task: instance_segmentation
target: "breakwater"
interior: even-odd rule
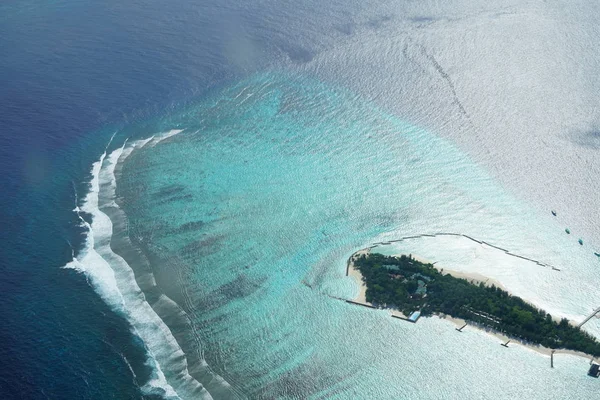
[[[389,245],[407,240],[423,238],[428,238],[443,236],[449,236],[462,237],[479,244],[491,247],[503,252],[509,256],[519,258],[533,263],[539,266],[552,269],[552,270],[560,272],[560,269],[550,264],[542,262],[541,261],[514,253],[509,250],[485,241],[477,239],[465,234],[442,232],[430,234],[423,234],[401,237],[402,238],[386,241],[373,243],[368,249],[372,249],[380,246]]]

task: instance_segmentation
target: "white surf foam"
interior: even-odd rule
[[[146,394],[158,394],[167,399],[195,398],[212,399],[210,395],[188,372],[185,356],[169,329],[154,311],[137,284],[133,271],[123,258],[113,252],[110,247],[110,243],[113,231],[112,223],[109,217],[101,211],[101,207],[118,207],[114,201],[116,182],[114,171],[117,164],[124,161],[135,149],[139,149],[149,144],[153,146],[182,131],[173,130],[144,140],[139,140],[115,150],[108,155],[106,150],[93,165],[91,171],[92,177],[89,191],[81,203],[75,209],[88,232],[83,250],[63,267],[77,270],[85,274],[90,284],[106,303],[116,312],[125,317],[132,327],[132,332],[144,342],[148,357],[147,362],[153,371],[153,376],[141,389]],[[88,223],[79,214],[80,210],[92,215],[92,224]],[[169,371],[177,371],[169,381],[162,370],[167,365]],[[100,205],[100,197],[110,200],[105,204]]]
[[[150,141],[149,146],[153,147],[162,141],[175,135],[183,131],[179,130],[175,129],[176,130],[171,130],[167,132],[156,135],[152,137]]]

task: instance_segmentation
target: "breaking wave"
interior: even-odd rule
[[[64,267],[84,273],[89,283],[103,300],[117,313],[125,318],[129,323],[133,334],[143,341],[147,356],[147,364],[153,371],[152,377],[141,388],[143,393],[149,395],[159,395],[169,400],[190,398],[213,399],[207,389],[189,374],[186,357],[170,329],[147,301],[144,293],[140,288],[133,270],[123,257],[113,251],[111,247],[113,236],[113,222],[108,214],[119,208],[115,200],[116,183],[115,168],[124,162],[133,151],[148,146],[154,146],[164,140],[181,132],[181,130],[173,130],[147,139],[134,141],[108,153],[108,148],[92,166],[90,188],[87,194],[74,210],[87,231],[83,249]],[[163,294],[160,301],[172,303],[182,313],[175,303]],[[82,217],[82,212],[91,215],[91,224]],[[223,385],[228,384],[220,378]],[[152,276],[152,285],[156,285]]]

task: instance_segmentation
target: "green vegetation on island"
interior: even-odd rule
[[[589,334],[570,324],[566,318],[557,323],[549,314],[527,303],[522,299],[494,286],[485,286],[482,282],[478,285],[440,272],[431,264],[425,264],[407,256],[394,257],[373,253],[366,255],[359,255],[354,260],[354,267],[359,270],[367,287],[366,300],[375,305],[397,309],[409,316],[411,312],[419,310],[423,316],[439,313],[473,322],[519,340],[553,349],[563,348],[582,352],[596,357],[600,356],[600,342]]]

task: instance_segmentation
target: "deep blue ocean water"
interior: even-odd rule
[[[2,247],[1,256],[0,397],[8,399],[117,399],[152,398],[140,388],[154,371],[147,363],[147,345],[131,332],[130,322],[111,309],[93,289],[89,276],[64,267],[85,244],[85,230],[73,210],[89,190],[90,170],[115,134],[110,152],[129,142],[172,129],[188,129],[173,139],[132,158],[132,166],[167,165],[176,158],[169,148],[214,158],[198,168],[199,173],[218,176],[229,184],[206,193],[206,199],[228,201],[223,214],[263,235],[264,226],[232,212],[252,206],[265,217],[264,202],[257,205],[235,196],[237,190],[258,190],[252,180],[270,167],[256,163],[251,171],[236,163],[243,152],[253,147],[276,165],[276,155],[243,134],[236,140],[213,120],[184,113],[200,109],[203,113],[222,97],[237,93],[241,81],[265,70],[286,71],[290,81],[317,86],[317,93],[337,93],[334,88],[348,78],[354,90],[344,95],[360,105],[358,93],[382,103],[385,110],[404,111],[409,122],[439,130],[463,145],[472,137],[480,141],[470,153],[479,161],[507,143],[523,142],[480,134],[486,124],[516,132],[534,128],[513,121],[535,121],[544,133],[558,131],[555,147],[535,141],[548,152],[540,158],[507,150],[508,157],[488,167],[508,188],[516,174],[501,171],[513,162],[517,171],[532,170],[534,178],[517,181],[514,187],[530,189],[522,205],[489,181],[484,171],[473,174],[498,192],[493,208],[476,187],[462,188],[475,199],[454,216],[471,222],[461,225],[519,248],[527,254],[560,263],[572,256],[579,261],[567,276],[594,286],[593,255],[546,230],[564,228],[539,216],[536,194],[549,188],[543,171],[559,169],[566,158],[581,178],[567,197],[563,186],[553,192],[565,212],[580,216],[579,225],[588,245],[598,244],[593,178],[599,164],[593,162],[598,147],[593,112],[585,108],[595,102],[594,51],[580,69],[582,92],[563,85],[560,73],[570,77],[570,67],[529,68],[529,57],[485,65],[525,66],[514,75],[493,74],[481,84],[474,77],[486,76],[483,68],[444,69],[432,54],[449,63],[456,54],[478,53],[466,46],[455,52],[427,50],[425,44],[441,43],[455,32],[466,33],[478,18],[490,24],[490,36],[504,19],[545,15],[539,21],[557,21],[563,10],[515,2],[505,10],[487,10],[485,4],[450,4],[458,10],[439,10],[436,4],[335,3],[262,1],[250,4],[233,1],[195,2],[180,0],[166,3],[150,2],[7,1],[0,5],[0,215]],[[298,253],[257,252],[256,272],[246,272],[242,255],[252,243],[232,249],[228,272],[194,268],[185,271],[190,287],[208,291],[230,289],[209,305],[203,292],[196,293],[194,318],[206,346],[206,359],[244,395],[270,398],[310,391],[325,397],[327,384],[341,397],[362,395],[394,378],[394,360],[364,338],[341,353],[327,345],[339,329],[351,329],[353,320],[336,317],[322,333],[313,325],[306,333],[272,348],[272,341],[295,336],[292,327],[304,322],[279,318],[282,337],[274,339],[265,333],[270,321],[264,310],[254,312],[241,300],[260,288],[284,299],[285,307],[298,307],[307,283],[329,294],[351,294],[355,287],[338,274],[347,253],[381,234],[393,234],[411,221],[408,208],[389,206],[403,197],[386,198],[387,214],[369,214],[375,227],[358,219],[354,235],[343,234],[348,227],[327,212],[343,203],[331,200],[331,208],[320,209],[325,227],[306,217],[305,248],[283,236],[275,236],[280,248],[293,247]],[[587,112],[590,122],[561,103],[552,119],[530,107],[521,119],[506,100],[497,111],[468,90],[467,81],[492,92],[485,98],[504,98],[496,79],[506,86],[531,84],[526,71],[536,71],[547,80],[523,92],[537,94],[539,103],[554,98],[547,88],[579,95],[567,103]],[[591,288],[575,289],[543,274],[544,287],[531,293],[535,300],[571,317],[587,313]],[[532,235],[513,237],[490,223],[479,225],[468,217],[508,206],[511,216],[528,216],[516,225]],[[191,213],[206,222],[214,241],[202,244],[213,258],[212,250],[245,233],[211,220],[209,203]],[[547,27],[541,22],[524,36],[540,38],[540,44],[522,46],[536,60],[555,60],[556,48],[568,55],[576,46],[545,46]],[[221,113],[232,120],[254,121],[252,130],[260,130],[261,111],[267,121],[280,106],[276,91],[265,96],[268,104],[248,108],[248,115],[239,115],[225,107]],[[581,361],[567,359],[562,386],[552,379],[534,382],[565,394],[576,385],[584,396],[590,381],[578,381]],[[336,183],[369,170],[369,165],[335,174],[339,153],[302,172],[305,186],[322,167]],[[579,26],[576,42],[593,49],[594,29],[577,13],[595,15],[578,6],[565,13],[564,27]],[[383,360],[388,373],[365,370],[375,378],[355,387],[348,381],[353,366],[375,362],[359,349],[366,349]],[[339,310],[337,305],[317,297],[309,299],[314,315],[351,315],[375,326],[384,317]],[[522,398],[537,398],[526,371],[542,372],[534,356],[523,352],[504,362],[522,365],[523,387]],[[277,188],[278,181],[260,182],[284,210],[294,204],[298,213],[306,212],[300,200]],[[208,155],[185,144],[186,139],[202,143],[204,130],[223,134],[221,146]],[[527,295],[527,283],[514,278],[516,267],[504,271],[506,281]],[[152,246],[163,246],[175,255],[180,244],[158,234]],[[377,391],[381,399],[391,395],[415,396],[416,388]],[[357,357],[337,374],[330,373],[339,355]],[[327,237],[338,247],[314,254],[315,243]],[[477,378],[477,369],[490,367],[483,362],[469,367],[473,380],[457,381],[454,391]],[[470,357],[454,352],[445,361],[462,368]],[[157,174],[147,173],[144,189],[165,185]],[[471,159],[454,149],[458,167],[472,168]],[[395,331],[388,325],[374,336],[383,344]],[[324,197],[340,195],[325,184],[313,192]],[[140,221],[149,218],[151,208],[128,211]],[[416,345],[426,334],[400,328]],[[485,337],[464,343],[488,351]],[[443,336],[447,334],[440,322],[423,325]],[[264,271],[274,264],[281,269],[267,280]],[[453,385],[451,370],[439,377],[447,385]],[[363,70],[385,71],[362,80]],[[451,170],[448,179],[473,175]],[[324,144],[318,141],[311,144],[318,155]],[[429,354],[422,361],[430,366],[437,359]],[[512,379],[508,366],[499,378]],[[524,97],[520,106],[539,104]],[[334,83],[322,87],[315,76]],[[290,258],[303,267],[290,270]],[[282,131],[264,133],[266,141]],[[447,190],[443,183],[426,189]],[[249,172],[247,181],[232,178]],[[293,173],[280,168],[281,179]],[[440,217],[443,228],[453,220]],[[428,26],[444,28],[427,34]],[[418,371],[412,371],[408,379],[418,379]],[[437,154],[435,146],[420,149]],[[547,127],[536,120],[556,122]],[[474,393],[485,399],[484,388]],[[310,377],[298,383],[293,376]],[[534,282],[540,275],[526,275]],[[589,329],[598,334],[597,324]]]
[[[75,205],[75,190],[84,194],[91,163],[97,159],[114,131],[124,124],[165,110],[236,72],[221,53],[218,45],[226,31],[214,17],[223,11],[220,6],[183,2],[164,4],[107,2],[103,3],[62,1],[4,2],[0,7],[0,47],[3,53],[0,63],[0,163],[2,167],[0,206],[2,249],[0,256],[2,302],[0,397],[10,399],[141,398],[123,355],[134,360],[142,358],[140,347],[129,333],[126,323],[114,314],[90,288],[84,275],[59,269],[71,256],[70,241],[75,248],[81,244],[76,215],[71,211]]]
[[[123,354],[132,359],[144,358],[125,322],[111,312],[90,288],[84,275],[60,269],[71,257],[72,248],[81,247],[82,231],[72,210],[75,206],[75,192],[83,195],[87,189],[91,164],[96,160],[113,133],[126,125],[159,115],[162,119],[175,107],[201,95],[204,91],[271,63],[302,63],[311,59],[311,51],[304,49],[294,31],[283,29],[286,24],[301,25],[314,7],[307,3],[298,8],[284,3],[275,8],[269,3],[246,4],[233,2],[111,2],[37,1],[9,2],[0,4],[0,46],[2,53],[0,64],[0,163],[3,172],[0,178],[0,215],[3,249],[0,253],[2,306],[0,394],[1,398],[140,398]],[[265,16],[275,20],[268,25],[262,23]],[[141,137],[150,134],[142,128],[137,132]]]

